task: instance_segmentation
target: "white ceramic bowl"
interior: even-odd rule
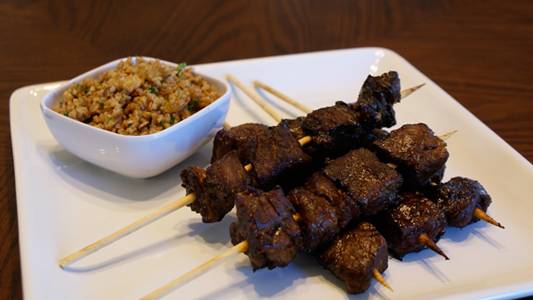
[[[52,110],[53,104],[60,99],[67,88],[87,78],[95,77],[104,72],[114,68],[123,58],[109,63],[85,73],[73,79],[46,95],[41,102],[41,109],[48,127],[58,142],[66,149],[78,157],[101,167],[129,177],[142,178],[152,177],[161,173],[182,161],[194,152],[222,127],[229,108],[230,90],[226,83],[201,74],[198,74],[213,84],[221,91],[222,96],[206,107],[187,118],[166,129],[156,133],[140,136],[133,136],[123,135],[101,129],[67,117]],[[176,67],[176,64],[160,60],[164,64]],[[142,57],[147,60],[154,60],[154,58]]]

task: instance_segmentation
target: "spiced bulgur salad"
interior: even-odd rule
[[[141,58],[128,58],[118,64],[116,68],[106,72],[93,79],[87,79],[69,88],[65,91],[61,100],[55,105],[54,110],[69,117],[99,128],[126,135],[145,135],[160,131],[190,116],[208,105],[221,96],[220,91],[206,80],[193,72],[191,68],[182,63],[175,68],[162,63],[157,60],[145,60]]]

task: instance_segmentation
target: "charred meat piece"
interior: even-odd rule
[[[242,160],[242,163],[249,163],[249,155],[250,149],[255,149],[257,144],[258,137],[263,136],[269,136],[269,127],[261,124],[247,123],[227,129],[222,129],[216,133],[213,143],[213,150],[211,162],[212,163],[223,157],[227,153],[231,151],[236,150],[240,159]]]
[[[395,114],[393,105],[401,100],[401,93],[400,80],[397,72],[392,71],[376,77],[368,76],[363,85],[358,97],[358,101],[351,106],[358,116],[358,120],[363,127],[367,129],[390,127],[396,124]]]
[[[376,217],[375,224],[386,239],[390,250],[393,255],[400,259],[407,253],[419,251],[425,247],[419,240],[421,235],[425,234],[432,240],[436,242],[445,231],[446,223],[446,219],[443,213],[438,206],[420,194],[406,193],[402,195],[402,202],[396,207],[390,211],[381,214]]]
[[[338,221],[339,228],[343,228],[347,226],[350,221],[359,217],[361,213],[358,204],[350,197],[336,186],[334,182],[320,172],[316,172],[306,181],[305,186],[306,189],[319,196],[323,197],[335,208]]]
[[[363,214],[368,215],[373,215],[381,211],[393,206],[397,203],[397,194],[402,184],[402,178],[398,172],[393,168],[379,161],[375,154],[366,149],[363,148],[354,150],[343,156],[329,162],[324,169],[324,174],[346,192],[348,196],[354,200],[359,206]]]
[[[437,204],[443,211],[446,216],[449,225],[457,227],[463,227],[479,220],[474,215],[474,210],[477,208],[486,211],[491,203],[491,198],[482,185],[477,181],[461,177],[455,177],[438,187],[436,200]]]
[[[293,219],[294,209],[279,187],[269,192],[251,191],[238,194],[236,201],[237,215],[237,221],[231,224],[230,229],[231,240],[234,245],[246,240],[248,244],[247,254],[254,270],[266,267],[270,269],[277,267],[283,267],[289,264],[297,253],[301,246],[301,236],[299,226]]]
[[[340,235],[328,246],[320,253],[319,258],[320,263],[346,284],[348,293],[361,293],[368,289],[373,277],[373,270],[376,269],[382,273],[388,268],[388,260],[387,243],[385,239],[376,229],[372,224],[363,221],[353,228]]]
[[[195,193],[196,199],[190,205],[192,210],[201,214],[203,222],[209,223],[219,221],[233,208],[236,194],[249,188],[250,181],[248,175],[239,160],[235,151],[231,151],[215,162],[205,170],[197,167],[190,167],[182,171],[181,176],[187,194]]]
[[[306,117],[299,117],[295,119],[284,119],[279,123],[287,127],[295,139],[299,140],[300,139],[307,135],[304,131],[302,127],[302,124],[305,118]]]
[[[313,138],[310,146],[305,146],[311,150],[311,152],[316,155],[321,154],[325,156],[338,156],[359,145],[361,137],[364,133],[359,123],[355,112],[346,103],[338,101],[334,106],[326,107],[315,110],[307,115],[302,123],[302,127],[305,133]]]
[[[418,124],[409,124],[391,132],[387,138],[379,140],[374,143],[377,153],[383,160],[397,165],[400,172],[403,176],[407,187],[411,189],[419,189],[424,187],[431,183],[437,184],[441,181],[447,159],[449,155],[446,149],[446,143],[438,137],[434,135],[433,131],[425,124],[420,123]]]
[[[288,198],[294,206],[299,214],[298,222],[301,229],[304,242],[304,251],[308,252],[312,252],[319,246],[333,239],[339,231],[338,220],[336,213],[336,209],[324,198],[313,193],[304,188],[296,188],[289,193]]]
[[[279,125],[274,127],[269,128],[269,134],[258,136],[255,148],[250,149],[250,162],[253,167],[252,172],[260,188],[269,190],[277,183],[286,182],[292,182],[294,178],[302,178],[301,173],[305,173],[311,165],[312,161],[311,157],[304,152],[296,139],[291,134],[289,129],[283,125]]]

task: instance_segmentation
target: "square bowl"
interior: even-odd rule
[[[74,85],[88,78],[94,78],[105,72],[115,68],[119,63],[128,58],[121,58],[89,71],[76,77],[47,94],[40,103],[41,110],[48,128],[58,142],[67,150],[82,159],[109,170],[132,178],[148,178],[159,174],[179,163],[188,157],[207,141],[222,127],[229,108],[230,90],[226,83],[204,75],[194,72],[205,79],[217,88],[222,95],[210,104],[187,118],[159,132],[140,136],[124,135],[98,128],[70,118],[52,110],[53,105],[62,98],[65,90]],[[165,61],[159,59],[160,63],[176,68],[177,64]],[[159,60],[150,57],[141,57],[147,61]]]

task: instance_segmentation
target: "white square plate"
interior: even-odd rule
[[[60,270],[57,259],[92,242],[171,201],[184,195],[179,176],[181,169],[192,164],[203,166],[209,164],[211,145],[207,145],[187,160],[162,175],[146,180],[135,180],[111,173],[81,160],[67,152],[57,144],[46,127],[39,108],[40,99],[58,83],[27,86],[14,92],[10,101],[10,117],[15,170],[24,294],[27,299],[131,299],[140,297],[230,246],[228,228],[235,216],[230,215],[219,224],[202,224],[199,216],[187,208],[166,217],[75,264],[70,271]],[[504,230],[479,222],[462,230],[449,229],[439,244],[452,259],[448,262],[428,250],[407,256],[402,262],[392,259],[384,277],[395,288],[393,293],[374,283],[367,293],[352,298],[383,298],[406,299],[454,298],[467,299],[516,297],[533,293],[533,236],[532,165],[428,78],[394,52],[377,48],[361,48],[216,63],[195,66],[196,70],[222,80],[225,74],[232,73],[247,84],[255,79],[264,81],[312,107],[331,105],[335,100],[354,101],[361,85],[368,73],[377,74],[391,70],[399,71],[403,88],[423,83],[428,85],[395,106],[399,124],[425,122],[439,134],[455,129],[460,131],[448,141],[450,156],[446,178],[461,175],[479,180],[491,194],[494,201],[488,212],[507,226]],[[248,299],[255,298],[298,299],[323,299],[348,298],[341,284],[311,258],[301,256],[288,268],[252,272],[245,255],[235,255],[219,267],[168,294],[168,299]],[[239,93],[233,97],[228,119],[229,123],[235,125],[247,122],[273,123],[271,119],[245,96]],[[277,106],[286,117],[297,116],[298,112],[283,105]]]

